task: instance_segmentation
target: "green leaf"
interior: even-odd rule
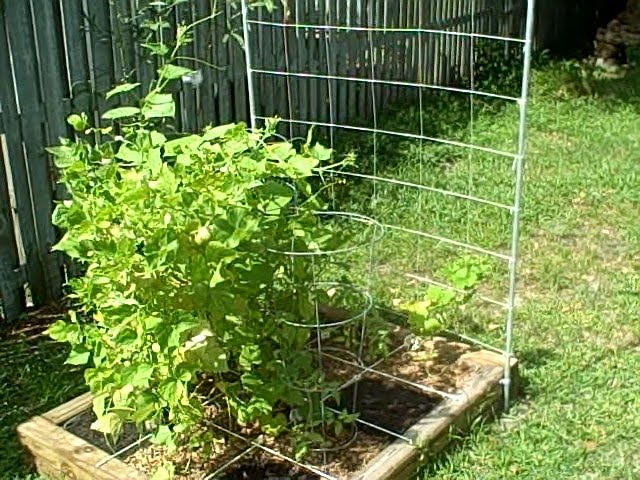
[[[76,132],[84,132],[88,127],[88,119],[85,113],[81,114],[82,115],[74,114],[70,115],[67,119],[67,123],[73,127]]]
[[[108,92],[107,91],[106,98],[108,100],[117,95],[128,92],[136,88],[142,84],[137,82],[135,83],[125,83],[117,86]]]
[[[239,359],[239,363],[242,368],[246,370],[251,370],[254,364],[258,365],[262,363],[260,346],[256,345],[243,345]]]
[[[150,51],[154,55],[162,57],[167,56],[170,52],[169,48],[167,45],[160,43],[143,43],[140,45]]]
[[[174,480],[175,476],[175,464],[168,462],[166,462],[156,469],[153,474],[150,480]],[[157,443],[168,443],[166,442],[154,442]]]
[[[443,326],[438,320],[434,319],[425,319],[422,324],[420,334],[427,336],[432,335],[442,330]]]
[[[218,284],[222,283],[226,280],[225,279],[221,274],[222,266],[222,262],[220,262],[217,267],[210,279],[209,286],[211,288],[215,288]]]
[[[157,410],[156,397],[148,391],[144,391],[136,397],[135,406],[135,411],[131,415],[131,420],[138,424],[144,422],[153,417],[154,414]]]
[[[119,433],[122,427],[122,420],[116,413],[110,412],[100,417],[95,421],[91,425],[91,429],[106,434],[115,434]]]
[[[308,177],[313,175],[315,166],[316,168],[320,160],[312,157],[307,157],[300,155],[296,155],[289,159],[288,164],[296,170],[300,176],[304,177]]]
[[[332,150],[323,146],[319,144],[315,144],[311,149],[311,153],[317,160],[322,161],[326,161],[330,160],[333,152]]]
[[[45,334],[49,336],[54,340],[60,342],[66,342],[72,334],[76,334],[78,331],[78,326],[68,323],[63,320],[58,320],[46,330]]]
[[[135,150],[126,144],[122,144],[119,149],[115,156],[117,158],[131,165],[138,165],[143,162],[144,156],[142,152]]]
[[[54,156],[54,163],[57,168],[61,169],[65,169],[74,164],[77,159],[75,155],[75,150],[71,147],[65,146],[46,147],[46,151],[50,153]]]
[[[212,127],[207,128],[202,135],[202,139],[205,141],[211,141],[215,139],[218,139],[225,136],[231,131],[237,128],[237,124],[226,124],[228,125],[223,125]]]
[[[156,444],[166,445],[171,443],[173,440],[173,434],[168,425],[160,425],[157,430],[152,437],[151,441]]]
[[[175,378],[171,378],[166,380],[158,387],[158,391],[162,397],[164,399],[171,405],[179,404],[185,392],[184,386],[182,382]]]
[[[62,251],[70,257],[79,259],[83,257],[79,250],[80,242],[68,231],[63,237],[52,249],[54,251]]]
[[[261,387],[264,383],[257,375],[248,373],[246,373],[241,376],[241,380],[244,386],[251,388]]]
[[[136,369],[129,381],[132,386],[137,387],[148,388],[151,379],[154,371],[154,366],[149,364],[140,364]]]
[[[260,195],[267,198],[263,205],[263,211],[269,215],[279,215],[282,208],[289,204],[293,198],[294,194],[292,188],[286,186],[275,182],[268,182],[257,189]]]
[[[163,324],[163,320],[160,318],[153,316],[151,316],[144,319],[143,322],[145,330],[150,331],[154,331]]]
[[[88,363],[91,354],[86,348],[80,345],[76,345],[70,353],[65,363],[72,365],[84,365]]]
[[[92,405],[93,411],[96,417],[100,418],[105,414],[106,404],[108,398],[108,394],[104,393],[103,394],[97,395],[93,398]]]
[[[102,115],[102,118],[106,120],[115,120],[135,116],[140,114],[141,110],[136,107],[119,107],[109,110]]]
[[[197,150],[203,142],[203,138],[199,135],[189,135],[187,136],[168,141],[164,146],[166,155],[173,155],[187,151]]]
[[[436,286],[430,286],[427,291],[426,297],[433,306],[445,306],[451,303],[456,297],[456,293],[451,290]]]
[[[167,141],[166,136],[161,133],[157,131],[152,131],[150,134],[152,146],[156,147],[160,147],[164,145]]]
[[[160,76],[165,79],[172,80],[179,79],[185,76],[193,74],[195,71],[191,69],[171,64],[166,64],[158,70]]]
[[[138,336],[135,330],[131,328],[125,328],[116,335],[115,341],[120,345],[124,346],[128,346],[134,344],[138,340]]]
[[[142,113],[145,119],[174,117],[176,112],[176,106],[171,94],[154,93],[146,98],[143,106]]]

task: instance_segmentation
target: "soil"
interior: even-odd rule
[[[475,367],[460,359],[465,354],[477,350],[467,344],[443,337],[434,337],[419,341],[415,348],[406,349],[388,358],[375,369],[409,381],[448,393],[453,393],[459,390],[469,374],[473,373]],[[393,331],[394,345],[401,345],[406,337],[406,331],[399,327]]]
[[[150,475],[158,467],[169,460],[177,465],[177,480],[201,480],[231,462],[216,478],[228,480],[314,480],[322,478],[306,469],[288,462],[259,449],[255,449],[236,462],[232,462],[252,445],[232,437],[220,438],[220,431],[210,424],[227,425],[226,414],[219,415],[212,409],[206,426],[220,441],[215,443],[207,454],[197,450],[181,450],[170,458],[164,448],[146,443],[118,458]],[[425,392],[412,386],[375,373],[366,373],[358,382],[342,391],[340,407],[351,411],[354,401],[360,419],[400,435],[432,410],[442,400],[439,395]],[[422,341],[398,352],[375,366],[376,370],[419,384],[450,393],[458,391],[474,368],[460,357],[473,349],[469,346],[450,339],[437,337]],[[354,441],[342,450],[327,452],[312,451],[303,461],[336,478],[345,479],[362,468],[396,438],[386,433],[358,424],[358,433]],[[103,435],[88,431],[91,416],[85,419],[77,419],[76,424],[84,423],[85,427],[78,429],[77,425],[69,428],[75,433],[107,451],[114,451],[105,444]],[[292,456],[292,445],[285,439],[263,440],[263,444],[285,455]],[[336,362],[327,362],[325,366],[333,366],[335,377],[342,381],[352,368],[345,368]],[[398,328],[392,334],[394,347],[402,345],[406,337],[406,332]],[[124,432],[129,442],[140,438],[136,430]],[[353,436],[353,430],[337,443],[346,444]],[[121,448],[123,442],[119,442],[115,449]],[[248,432],[240,432],[246,437]]]
[[[274,460],[261,456],[254,458],[244,464],[232,467],[223,473],[217,478],[220,480],[313,480],[322,478],[312,473],[302,472],[299,467],[288,465],[282,461]]]
[[[108,453],[112,454],[125,447],[134,443],[144,436],[144,434],[139,433],[134,425],[129,424],[125,426],[124,430],[118,439],[109,438],[105,435],[89,428],[95,419],[94,413],[90,410],[88,410],[69,420],[62,426],[67,430],[91,444]],[[131,452],[136,451],[133,448]]]

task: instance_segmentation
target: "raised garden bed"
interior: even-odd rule
[[[206,427],[227,438],[226,442],[215,446],[206,457],[196,452],[180,451],[170,459],[177,465],[177,478],[188,479],[314,480],[319,479],[362,480],[402,480],[414,474],[421,458],[430,457],[447,446],[452,434],[464,433],[478,416],[489,414],[500,406],[504,360],[501,355],[444,338],[433,338],[412,346],[397,347],[394,354],[370,367],[362,367],[358,385],[357,410],[360,414],[356,430],[347,433],[342,448],[322,453],[312,451],[304,460],[304,465],[291,462],[286,442],[278,443],[242,432],[227,431],[213,416]],[[40,473],[55,479],[62,478],[95,480],[150,479],[152,471],[168,459],[162,448],[149,443],[135,431],[124,435],[120,444],[109,447],[101,435],[89,430],[91,396],[86,394],[19,426],[18,430],[21,441]],[[353,387],[344,389],[343,401],[350,403]]]

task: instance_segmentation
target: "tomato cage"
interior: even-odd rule
[[[350,219],[374,226],[369,249],[357,250],[327,277],[313,279],[321,291],[356,288],[362,297],[334,305],[343,315],[328,321],[321,313],[331,306],[316,302],[316,321],[311,325],[292,322],[298,328],[315,328],[314,346],[322,382],[309,386],[291,386],[309,393],[323,391],[327,362],[344,365],[338,388],[350,402],[349,411],[357,414],[353,437],[335,448],[347,449],[364,430],[382,432],[394,439],[416,445],[409,425],[392,425],[370,412],[371,408],[385,408],[370,398],[380,394],[368,381],[377,376],[408,390],[463,404],[468,398],[455,389],[408,371],[406,360],[425,342],[456,340],[503,357],[501,385],[503,407],[508,408],[513,390],[514,328],[517,297],[518,251],[526,139],[526,118],[531,59],[534,3],[499,0],[433,1],[290,1],[278,4],[271,14],[242,0],[242,16],[252,128],[278,116],[281,135],[306,138],[310,128],[318,141],[331,147],[336,160],[353,159],[352,165],[333,172],[328,221]],[[496,136],[482,112],[493,109],[509,119],[508,135]],[[314,270],[330,252],[318,253],[279,250],[279,254],[291,256],[292,262],[305,258]],[[321,478],[335,478],[327,471],[329,449],[318,449],[324,454],[306,467]],[[368,350],[383,324],[392,326],[387,348],[374,353]],[[464,305],[453,314],[428,308],[453,297],[466,299]],[[336,346],[335,338],[352,337],[355,324],[360,338]],[[480,177],[476,172],[490,164],[494,178]],[[338,410],[321,398],[322,412]],[[493,68],[506,62],[508,69]]]

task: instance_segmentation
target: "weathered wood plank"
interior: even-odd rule
[[[296,50],[297,54],[295,59],[292,63],[292,67],[299,72],[307,71],[308,59],[307,38],[309,30],[305,28],[296,28]],[[308,99],[309,83],[307,79],[297,79],[297,96],[296,100],[298,107],[296,119],[308,120],[309,116],[309,104]],[[295,0],[295,10],[292,14],[297,25],[305,22],[306,14],[306,4],[305,0]],[[303,127],[298,127],[300,132],[303,130]]]
[[[82,4],[82,0],[68,0],[60,3],[62,20],[61,24],[65,51],[66,73],[70,95],[72,101],[71,110],[91,113],[92,99],[91,73],[89,68],[85,22]]]
[[[197,129],[197,112],[198,108],[196,104],[196,89],[191,86],[186,86],[179,81],[175,82],[182,87],[177,95],[177,109],[180,122],[180,130],[194,133]],[[196,21],[194,7],[194,1],[175,5],[175,25],[183,24],[188,25],[192,24]],[[192,59],[196,57],[195,51],[197,39],[197,27],[191,33],[194,39],[191,43],[183,46],[180,52],[180,56]],[[195,69],[200,67],[194,64],[193,60],[180,59],[176,63],[189,68]]]
[[[328,30],[325,34],[325,41],[327,68],[327,74],[334,77],[338,75],[338,61],[340,49],[339,45],[335,42],[337,33],[336,31]],[[337,105],[336,101],[338,97],[338,81],[334,80],[329,80],[328,85],[327,100],[326,98],[328,113],[327,121],[332,124],[337,124]],[[327,0],[325,15],[325,24],[332,26],[338,25],[338,13],[334,4],[336,0]],[[335,128],[331,127],[328,132],[328,140],[331,148],[335,148]]]
[[[21,443],[25,446],[39,473],[55,479],[62,478],[70,478],[76,480],[143,480],[148,477],[116,459],[109,461],[99,468],[95,465],[109,458],[108,454],[42,417],[34,417],[29,421],[20,425],[17,430]]]
[[[24,295],[24,290],[20,285],[20,275],[15,273],[19,266],[19,259],[14,227],[8,183],[8,177],[5,166],[8,162],[8,158],[5,158],[7,150],[5,144],[5,135],[0,124],[0,299],[4,319],[10,321],[17,320],[26,307]]]
[[[37,205],[41,205],[42,209],[36,219],[41,245],[40,250],[47,260],[47,287],[49,291],[49,298],[56,299],[62,294],[64,256],[56,252],[51,252],[51,248],[57,240],[57,235],[51,224],[52,204],[46,205],[44,193],[53,200],[57,197],[58,191],[55,180],[57,176],[52,158],[44,153],[42,146],[57,144],[60,137],[66,137],[69,132],[65,119],[70,112],[70,102],[62,100],[70,97],[69,87],[64,74],[65,68],[61,61],[64,57],[61,19],[59,10],[51,3],[36,3],[31,0],[31,19],[34,33],[39,76],[39,86],[45,111],[44,136],[44,145],[32,145],[36,148],[40,147],[37,156],[42,164],[47,168],[49,187],[45,192],[46,186],[42,185],[42,193],[38,192],[38,185],[32,184],[37,196],[34,201]]]
[[[219,115],[219,123],[224,124],[234,121],[233,98],[233,86],[232,81],[234,74],[233,70],[234,66],[230,59],[232,49],[239,48],[237,39],[231,38],[225,46],[222,42],[222,37],[220,32],[225,32],[226,28],[226,23],[231,7],[230,3],[225,10],[226,15],[221,15],[215,18],[215,27],[213,39],[216,63],[221,70],[218,71],[217,82],[217,100]],[[254,43],[252,63],[255,68],[256,54],[256,44]],[[257,104],[263,90],[260,89],[255,92],[255,99]],[[261,31],[263,28],[255,25],[251,27],[255,37],[256,30]],[[263,76],[254,74],[254,80],[261,81]]]
[[[114,54],[114,60],[113,64],[115,81],[118,83],[133,80],[136,75],[136,59],[135,50],[136,39],[134,33],[133,23],[131,19],[132,12],[130,0],[112,0],[110,9],[111,29],[113,33],[112,46]]]
[[[463,387],[461,393],[464,397],[464,401],[458,402],[452,399],[445,399],[433,410],[405,432],[405,436],[411,439],[418,448],[398,439],[377,456],[360,472],[351,476],[349,480],[406,480],[413,477],[420,463],[421,454],[435,455],[444,449],[449,442],[451,433],[466,432],[474,420],[480,416],[490,413],[493,408],[497,408],[502,390],[501,380],[503,375],[503,364],[500,357],[490,352],[482,352],[478,354],[474,353],[463,356],[464,360],[478,368]]]
[[[87,1],[85,5],[86,25],[89,30],[89,43],[90,52],[89,63],[93,73],[93,91],[95,106],[100,115],[115,105],[115,99],[107,102],[105,95],[115,84],[110,8],[108,2]]]
[[[54,241],[54,234],[50,219],[52,208],[52,185],[49,161],[42,148],[46,143],[43,127],[43,121],[45,114],[39,86],[36,43],[31,21],[31,14],[28,2],[19,2],[3,12],[6,29],[14,62],[4,71],[13,72],[16,83],[19,88],[14,103],[10,99],[1,103],[7,107],[8,113],[5,117],[9,158],[13,175],[18,208],[18,215],[26,256],[28,280],[34,303],[40,305],[50,301],[55,287],[49,281],[49,247]],[[0,88],[10,94],[12,89],[11,82],[2,82]]]
[[[200,130],[208,124],[213,123],[210,113],[212,110],[213,97],[211,67],[206,64],[211,63],[211,42],[214,18],[196,27],[194,31],[194,57],[200,61],[193,61],[191,67],[200,72],[201,76],[201,84],[186,87],[194,89],[194,104],[195,130]],[[193,7],[193,17],[197,19],[203,19],[209,17],[213,13],[209,1],[196,1]]]
[[[93,395],[89,392],[86,393],[49,411],[41,416],[54,424],[59,425],[87,410],[92,407],[92,403]]]
[[[232,82],[232,94],[235,105],[234,114],[233,118],[237,121],[244,121],[248,123],[249,119],[248,94],[248,90],[246,72],[246,65],[243,48],[239,41],[232,39],[228,43],[229,55],[230,63],[229,67],[233,73]],[[236,15],[236,10],[232,8],[231,4],[227,3],[225,22],[229,22],[241,31],[240,17]]]
[[[20,285],[20,278],[15,272],[18,268],[20,263],[16,239],[11,197],[14,192],[10,192],[9,161],[2,110],[0,110],[0,299],[4,318],[9,321],[16,320],[25,309],[24,289]],[[0,48],[0,68],[10,64],[9,50]],[[4,35],[4,23],[0,17],[0,36]],[[0,91],[0,106],[4,99]]]

